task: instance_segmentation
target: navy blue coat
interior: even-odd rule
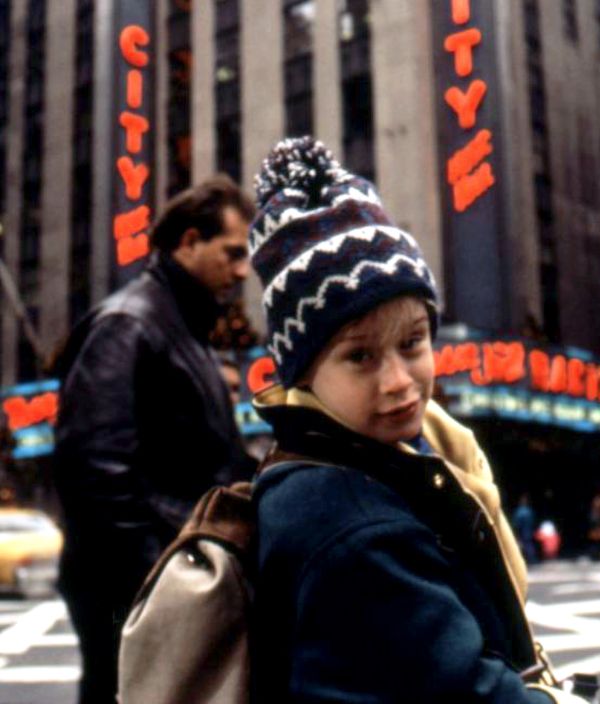
[[[411,455],[355,435],[314,411],[290,407],[267,414],[283,450],[334,460],[307,465],[295,460],[276,466],[260,476],[255,489],[259,536],[252,650],[253,694],[255,702],[390,704],[448,703],[545,704],[554,699],[544,692],[526,687],[520,673],[535,665],[536,657],[521,605],[505,569],[494,532],[439,457]]]

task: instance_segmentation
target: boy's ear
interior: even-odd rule
[[[179,247],[190,247],[194,245],[200,238],[200,233],[198,229],[199,228],[191,227],[185,230],[181,238]]]

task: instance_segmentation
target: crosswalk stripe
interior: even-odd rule
[[[14,623],[16,621],[20,618],[20,614],[10,613],[0,614],[0,626]]]
[[[32,643],[32,647],[78,647],[78,638],[73,634],[47,634],[42,636]]]
[[[530,600],[526,605],[526,613],[527,617],[532,624],[558,630],[574,631],[580,634],[595,634],[600,642],[600,636],[598,636],[598,620],[596,619],[573,615],[568,612],[557,610],[555,605],[542,605]]]
[[[47,683],[74,682],[80,679],[81,669],[75,666],[23,666],[21,667],[8,667],[0,668],[0,683]]]
[[[591,614],[600,614],[600,599],[583,599],[578,601],[558,602],[546,605],[545,608],[551,609],[556,613],[567,613],[580,615]]]
[[[574,579],[572,574],[570,574],[563,572],[541,572],[533,574],[529,573],[528,580],[529,584],[556,583],[572,583]],[[598,587],[598,583],[600,582],[600,574],[589,573],[591,574],[579,576],[579,581],[584,583],[588,582],[595,587]]]
[[[600,655],[597,655],[576,661],[572,661],[560,667],[554,668],[554,673],[558,680],[562,680],[576,673],[589,674],[595,674],[600,672]]]
[[[591,650],[593,649],[600,650],[600,639],[597,633],[591,634],[574,634],[544,635],[539,637],[540,642],[548,653],[565,652],[579,650]]]
[[[6,611],[23,612],[28,610],[32,607],[30,603],[22,603],[11,601],[0,601],[0,612]]]
[[[0,632],[0,654],[8,655],[25,653],[33,643],[46,633],[65,613],[66,609],[64,604],[58,600],[39,604],[25,614],[13,625]]]

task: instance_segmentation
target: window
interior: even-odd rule
[[[524,0],[523,4],[525,40],[526,44],[533,170],[532,174],[537,218],[537,233],[540,255],[540,274],[543,317],[545,333],[551,341],[558,341],[560,329],[558,285],[559,275],[554,226],[553,193],[550,165],[547,120],[547,106],[542,57],[542,44],[540,40],[540,9],[539,0]]]
[[[302,0],[293,2],[288,0],[284,6],[284,75],[286,118],[286,134],[290,136],[300,136],[313,133],[313,40],[315,13],[315,0]]]
[[[39,369],[36,354],[24,331],[22,322],[19,327],[18,356],[18,379],[22,381],[35,380],[39,375]],[[34,328],[37,328],[38,322],[38,311],[37,307],[31,306],[27,306],[27,314]]]
[[[170,196],[188,187],[191,180],[191,124],[190,120],[191,102],[191,47],[190,24],[190,4],[176,0],[170,0],[170,12],[168,22],[169,69],[168,88],[168,135],[169,157],[168,192]]]
[[[45,68],[44,42],[45,30],[44,24],[45,0],[29,0],[27,8],[26,32],[27,42],[27,58],[25,78],[24,125],[24,138],[22,156],[22,202],[19,258],[20,262],[19,281],[22,295],[26,303],[31,303],[37,293],[38,288],[41,226],[40,220],[42,163],[44,114],[43,91]]]
[[[375,169],[373,147],[373,102],[372,98],[370,21],[368,0],[342,0],[339,4],[339,44],[342,87],[343,141],[344,150],[343,161],[349,169],[371,180],[375,179]]]
[[[593,122],[587,115],[583,114],[578,117],[578,164],[580,188],[579,199],[581,204],[591,209],[597,210],[600,205],[600,199],[598,179],[598,163],[595,151],[590,141],[590,135],[593,134],[594,126]]]
[[[528,44],[532,43],[539,43],[540,36],[539,17],[539,12],[537,6],[537,0],[526,0],[524,3],[524,15],[525,37]]]
[[[94,5],[88,0],[77,0],[76,11],[76,41],[73,131],[72,135],[73,149],[70,264],[69,281],[69,314],[71,325],[75,324],[88,310],[91,300],[90,286],[91,248],[92,151],[93,109],[93,50],[94,36],[93,31]]]
[[[577,15],[576,0],[562,0],[563,27],[566,38],[572,42],[577,42],[579,38],[579,33],[577,19]]]
[[[7,135],[9,92],[9,81],[8,72],[10,41],[10,3],[6,0],[0,0],[0,223],[2,222],[6,196],[6,180],[5,175],[7,152]]]
[[[558,342],[560,338],[559,313],[559,304],[558,293],[559,279],[558,270],[555,261],[541,264],[541,284],[543,315],[545,332],[548,338],[552,342]]]
[[[216,107],[216,149],[217,169],[229,174],[234,180],[239,181],[241,177],[241,105],[239,67],[240,56],[239,5],[238,0],[215,0],[215,14],[216,18],[214,84]]]

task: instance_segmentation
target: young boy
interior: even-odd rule
[[[547,686],[552,680],[533,643],[523,611],[526,585],[525,567],[501,507],[491,471],[471,432],[454,421],[431,399],[434,371],[431,342],[437,325],[437,296],[434,280],[414,239],[391,224],[371,184],[341,169],[321,144],[304,137],[282,141],[266,160],[256,186],[261,210],[252,228],[253,263],[263,283],[271,349],[283,385],[269,389],[255,400],[259,411],[273,426],[277,444],[255,486],[259,531],[252,656],[253,698],[257,703],[449,703],[538,704],[581,700]]]

